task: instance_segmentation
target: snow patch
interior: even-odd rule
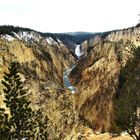
[[[26,42],[32,40],[37,41],[35,42],[39,42],[39,41],[41,37],[40,35],[34,32],[22,31],[24,32],[20,32],[17,34],[15,33],[14,35],[21,40],[22,39],[26,41]]]
[[[18,33],[12,32],[16,38],[21,39],[19,40],[23,39],[17,34]]]
[[[47,43],[50,45],[58,45],[58,43],[51,37],[47,37],[49,38],[46,38]]]
[[[57,39],[58,43],[63,43],[58,39]]]
[[[15,38],[7,34],[5,35],[3,35],[2,38],[7,40],[8,41],[13,41]]]
[[[49,45],[52,45],[53,39],[50,37],[49,36],[46,40]]]

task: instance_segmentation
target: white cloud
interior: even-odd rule
[[[137,24],[138,20],[138,16],[137,16],[140,9],[140,1],[138,0],[4,0],[0,0],[0,20],[1,18],[0,24],[10,24],[15,25],[32,28],[36,30],[42,31],[45,32],[55,32],[78,31],[90,31],[92,32],[97,31],[112,30],[110,29],[122,28],[130,26]]]

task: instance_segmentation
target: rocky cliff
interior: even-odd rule
[[[120,70],[125,66],[127,62],[133,55],[133,49],[140,46],[140,28],[138,27],[136,28],[132,28],[116,31],[110,32],[106,37],[98,36],[90,40],[88,50],[87,49],[88,54],[82,57],[78,62],[77,66],[71,71],[70,76],[71,82],[77,87],[77,92],[75,96],[76,104],[76,108],[79,113],[79,118],[81,119],[92,128],[101,132],[109,130],[111,119],[112,119],[113,103],[112,98],[114,94],[116,94],[118,87]]]
[[[76,63],[76,60],[71,52],[59,39],[55,40],[51,37],[46,37],[41,35],[41,34],[34,31],[20,31],[17,33],[12,31],[12,35],[6,34],[1,34],[0,37],[0,81],[3,79],[4,72],[7,72],[7,67],[9,66],[10,62],[15,61],[19,62],[20,75],[25,86],[28,90],[28,95],[31,101],[32,107],[35,110],[42,110],[43,114],[47,116],[49,120],[47,126],[48,124],[48,130],[47,130],[49,134],[48,138],[52,140],[57,139],[63,139],[70,133],[72,128],[75,123],[75,119],[73,105],[73,97],[69,95],[69,93],[63,86],[63,72],[67,69],[69,69],[72,65]],[[0,106],[5,108],[5,104],[3,102],[4,97],[2,89],[2,84],[0,83]]]
[[[35,103],[40,102],[41,102],[42,99],[43,101],[44,91],[50,88],[53,88],[58,89],[63,88],[63,83],[62,79],[64,70],[69,68],[72,64],[76,62],[75,58],[74,57],[70,52],[70,50],[65,47],[63,43],[59,40],[57,42],[50,37],[44,37],[37,33],[38,32],[30,31],[22,31],[17,33],[13,33],[14,35],[15,36],[6,35],[8,34],[2,35],[0,37],[0,79],[2,79],[3,73],[5,71],[7,71],[7,68],[10,62],[14,61],[18,61],[20,64],[20,68],[19,66],[21,76],[23,81],[28,88],[30,89],[32,101]]]
[[[125,66],[127,62],[133,55],[133,49],[140,46],[140,27],[135,28],[131,28],[123,30],[109,32],[106,34],[98,34],[89,40],[81,43],[83,55],[79,58],[78,63],[73,54],[63,43],[60,38],[55,38],[30,30],[16,32],[12,31],[12,35],[4,33],[0,35],[0,79],[2,81],[3,73],[7,71],[7,68],[10,62],[17,61],[20,63],[19,68],[21,77],[25,87],[29,89],[29,98],[32,100],[32,109],[41,109],[44,114],[49,117],[48,126],[49,139],[52,140],[56,139],[63,140],[68,140],[87,139],[94,133],[91,129],[103,132],[109,129],[112,117],[113,105],[113,95],[117,92],[119,84],[119,78],[120,70]],[[71,82],[76,88],[76,93],[72,94],[67,89],[63,87],[63,72],[72,67],[73,63],[75,66],[70,73],[69,78]],[[4,97],[2,91],[2,85],[0,84],[1,91],[0,102],[0,106],[4,107],[3,99]]]

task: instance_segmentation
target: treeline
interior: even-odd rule
[[[7,34],[13,36],[14,35],[13,32],[18,33],[20,31],[34,31],[28,28],[24,28],[16,26],[6,25],[2,25],[4,26],[0,26],[0,35],[4,35]]]
[[[140,93],[139,89],[140,83],[140,47],[136,48],[135,49],[135,45],[133,48],[133,58],[130,58],[120,72],[119,83],[118,91],[116,93],[114,97],[114,119],[112,122],[111,129],[110,127],[110,132],[115,134],[119,134],[122,132],[126,132],[135,140],[140,140],[140,97]]]
[[[7,34],[13,36],[14,36],[13,32],[18,33],[20,31],[34,31],[38,33],[42,36],[45,37],[49,37],[53,38],[56,42],[58,42],[57,39],[61,40],[64,44],[70,41],[71,42],[76,43],[74,44],[79,44],[86,40],[91,40],[89,39],[93,38],[98,35],[102,38],[104,39],[107,36],[112,32],[115,32],[120,30],[115,30],[103,32],[92,33],[88,32],[90,33],[86,32],[85,33],[83,32],[79,32],[78,34],[74,33],[73,34],[65,33],[47,33],[49,32],[44,33],[37,31],[34,30],[29,28],[25,28],[17,26],[7,25],[2,25],[4,26],[0,26],[0,35],[4,35]],[[140,23],[136,25],[137,26],[131,27],[129,28],[134,29],[136,27],[140,27]],[[127,29],[129,29],[128,27]],[[125,30],[124,28],[123,30]]]
[[[140,27],[140,23],[139,22],[136,26],[136,27]]]

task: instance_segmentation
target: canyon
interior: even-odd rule
[[[113,97],[117,94],[120,82],[119,79],[120,72],[126,65],[129,59],[133,58],[133,49],[136,49],[140,47],[140,28],[139,26],[108,32],[88,35],[79,41],[75,41],[72,36],[66,35],[49,35],[30,30],[26,31],[22,29],[17,32],[11,31],[12,34],[5,33],[0,35],[0,80],[2,80],[4,72],[7,72],[10,62],[15,61],[20,63],[19,68],[21,79],[28,91],[28,96],[31,101],[31,105],[34,110],[40,109],[49,119],[48,124],[49,139],[52,140],[58,139],[59,140],[91,140],[95,138],[97,133],[108,132],[109,129],[113,120]],[[4,88],[0,82],[0,106],[6,108],[3,101],[4,97],[2,89]],[[71,92],[71,89],[66,86],[64,76],[66,76],[70,83],[69,86],[74,86],[74,93]],[[140,78],[139,74],[137,78]]]

